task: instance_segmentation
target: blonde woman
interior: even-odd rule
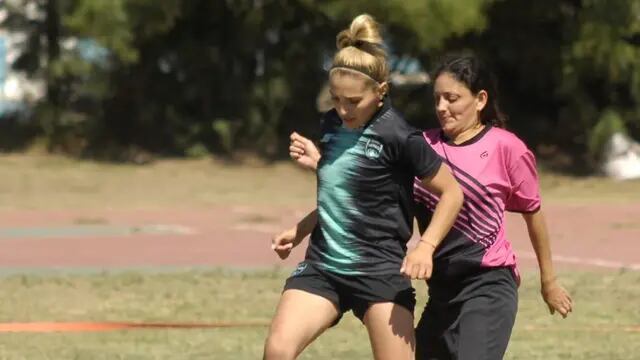
[[[330,89],[334,108],[322,117],[320,145],[323,156],[318,164],[317,208],[292,228],[275,237],[272,246],[281,258],[286,258],[294,246],[311,233],[310,240],[305,259],[287,281],[265,344],[264,359],[294,359],[316,338],[328,328],[336,324],[344,313],[350,310],[363,322],[368,332],[375,359],[415,359],[414,317],[415,295],[410,279],[425,279],[430,276],[433,251],[451,227],[462,204],[462,192],[452,175],[419,132],[409,126],[391,104],[388,94],[388,65],[377,23],[369,15],[360,15],[354,19],[350,27],[337,35],[337,51],[330,72]],[[440,200],[418,246],[407,254],[406,244],[412,233],[414,205],[412,195],[414,178],[418,178],[424,186],[440,196]]]

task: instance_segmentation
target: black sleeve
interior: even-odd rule
[[[421,131],[413,131],[406,139],[403,151],[406,164],[409,166],[415,176],[421,179],[435,175],[439,168],[442,162],[440,157],[427,142]]]
[[[320,122],[320,131],[319,136],[314,143],[322,154],[324,150],[324,146],[330,137],[326,135],[333,132],[336,126],[336,119],[337,115],[334,110],[330,110],[322,115]]]

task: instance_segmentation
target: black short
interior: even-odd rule
[[[336,304],[341,313],[334,325],[338,323],[343,313],[351,310],[362,321],[367,310],[372,303],[391,302],[401,306],[413,313],[415,306],[415,291],[411,284],[411,281],[399,273],[393,274],[372,276],[364,275],[342,275],[326,271],[312,264],[302,262],[287,280],[283,290],[295,289],[321,296]]]
[[[510,268],[493,268],[458,282],[429,284],[429,300],[416,329],[416,359],[443,360],[447,359],[468,360],[502,360],[507,347],[515,320],[518,303],[517,286],[514,274]]]

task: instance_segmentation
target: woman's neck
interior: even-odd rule
[[[485,125],[479,122],[474,125],[457,133],[444,133],[454,144],[458,145],[463,143],[471,139],[481,132],[485,127]]]

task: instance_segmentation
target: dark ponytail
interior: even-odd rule
[[[497,86],[495,77],[483,63],[476,57],[472,55],[448,55],[436,69],[432,78],[435,79],[440,75],[444,73],[450,74],[458,81],[462,83],[475,95],[481,90],[485,90],[488,95],[487,103],[480,114],[480,119],[481,123],[486,125],[490,124],[496,127],[505,128],[507,117],[501,110],[499,104]]]

